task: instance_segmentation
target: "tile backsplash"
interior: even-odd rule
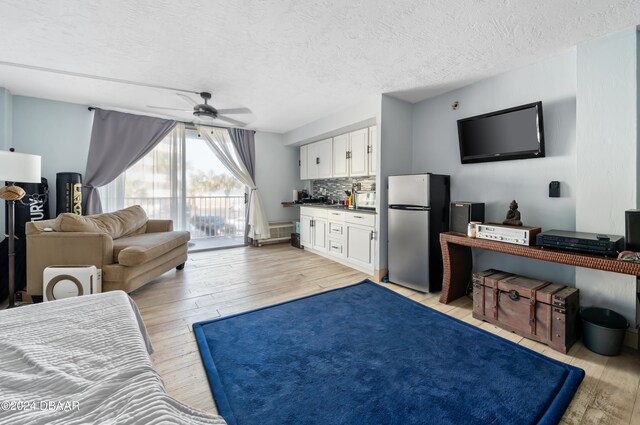
[[[311,195],[314,197],[324,196],[331,200],[341,201],[345,199],[346,197],[345,191],[350,190],[351,192],[353,183],[360,183],[362,187],[362,190],[375,190],[375,177],[346,178],[339,178],[316,180],[312,180]]]

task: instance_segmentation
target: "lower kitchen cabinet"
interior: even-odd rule
[[[328,247],[327,243],[328,229],[327,212],[318,209],[308,208],[301,208],[300,229],[300,237],[301,245],[308,249],[310,249],[321,252],[328,252]]]
[[[375,215],[350,211],[336,210],[325,208],[301,207],[301,244],[309,251],[326,257],[369,274],[374,274],[375,242]]]
[[[313,217],[309,215],[301,215],[300,220],[300,241],[301,245],[307,247],[311,248],[312,246],[313,235],[312,232],[312,223]]]
[[[374,247],[373,243],[374,229],[368,227],[348,224],[347,227],[347,260],[366,268],[373,268]]]
[[[314,250],[325,252],[328,251],[327,240],[327,220],[323,218],[314,218],[312,224],[313,233],[313,237],[312,246]]]

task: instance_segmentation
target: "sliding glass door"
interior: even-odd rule
[[[218,159],[210,147],[198,134],[196,130],[188,130],[186,134],[186,149],[185,153],[186,163],[185,205],[186,217],[190,226],[192,237],[201,248],[225,246],[244,245],[245,214],[245,186],[232,175]]]
[[[246,189],[222,164],[208,145],[194,129],[185,129],[183,125],[179,125],[145,157],[130,168],[111,184],[100,189],[105,211],[111,211],[133,205],[142,205],[150,218],[169,219],[174,220],[174,228],[191,231],[191,250],[209,249],[244,245]]]

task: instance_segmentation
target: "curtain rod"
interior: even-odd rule
[[[189,125],[191,125],[193,129],[196,129],[196,125],[194,122],[190,121],[184,121],[176,119],[173,119],[173,121],[180,122]],[[233,127],[224,127],[205,124],[197,124],[202,126],[209,127],[223,129],[228,129]],[[96,107],[89,106],[88,109],[89,111],[93,111],[97,108]],[[250,130],[255,134],[258,131],[254,130]]]

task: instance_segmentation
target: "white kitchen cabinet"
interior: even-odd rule
[[[310,143],[312,144],[306,145],[307,149],[307,179],[314,179],[318,178],[318,171],[319,159],[317,151],[317,147],[316,143]]]
[[[331,139],[326,139],[300,147],[300,176],[301,180],[332,178],[369,176],[377,174],[377,126],[373,126],[336,136]]]
[[[349,177],[349,134],[347,133],[333,138],[333,170],[332,177]]]
[[[303,215],[301,212],[300,223],[300,242],[302,246],[312,248],[312,242],[313,238],[312,229],[312,223],[313,217],[309,215]]]
[[[372,126],[368,128],[369,132],[369,142],[368,155],[369,175],[377,175],[377,154],[378,150],[377,145],[377,126]]]
[[[349,133],[349,176],[353,177],[369,175],[368,164],[369,128],[354,131]]]
[[[346,249],[345,244],[346,230],[345,217],[346,213],[343,211],[338,211],[330,210],[328,214],[328,254],[344,259],[346,258]]]
[[[319,161],[317,162],[318,170],[317,174],[317,178],[332,178],[332,139],[327,139],[322,141],[316,142],[316,150],[318,157]]]
[[[332,171],[332,139],[326,139],[321,141],[316,142],[306,145],[307,149],[307,179],[311,179],[330,178]]]
[[[328,239],[328,226],[327,211],[322,209],[304,207],[301,208],[300,225],[300,237],[301,245],[306,248],[321,252],[328,252],[328,247],[327,243]]]
[[[309,146],[305,145],[300,147],[300,158],[299,162],[300,170],[300,180],[304,180],[308,179],[308,147]]]
[[[374,230],[369,227],[351,224],[347,224],[347,260],[355,264],[368,269],[373,268],[374,250],[373,238]]]
[[[312,228],[313,238],[312,245],[313,249],[319,251],[324,252],[328,251],[327,239],[328,229],[328,221],[324,218],[319,218],[313,217]]]
[[[360,212],[318,207],[301,207],[301,244],[309,251],[326,257],[366,273],[373,274],[374,270],[375,248],[375,231],[376,215]]]

